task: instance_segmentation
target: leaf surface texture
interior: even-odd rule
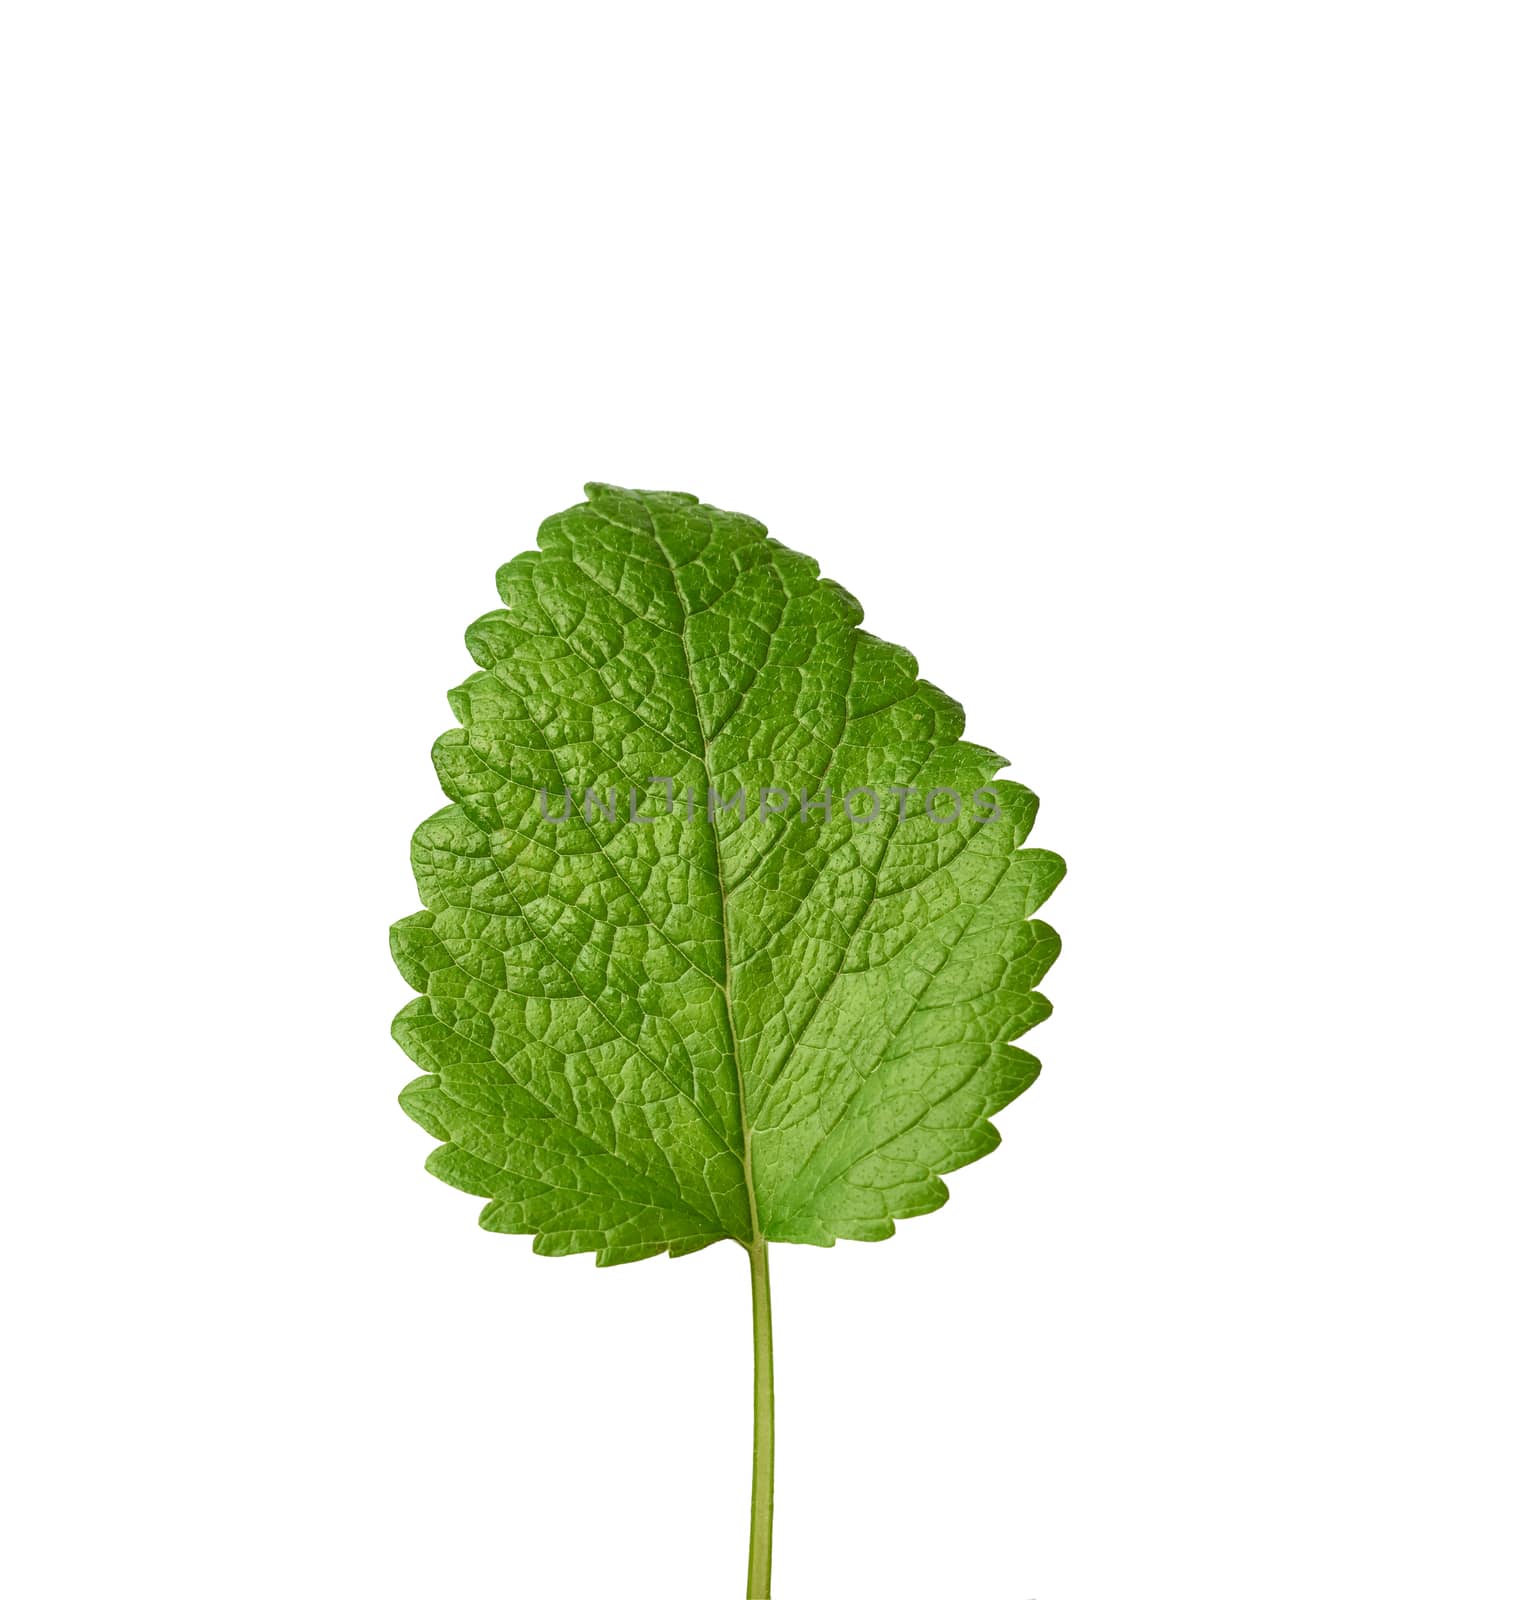
[[[395,961],[418,995],[395,1019],[395,1037],[420,1070],[401,1103],[440,1143],[427,1167],[446,1182],[485,1198],[484,1227],[533,1235],[540,1253],[595,1252],[600,1265],[701,1248],[723,1238],[811,1243],[880,1239],[948,1197],[941,1175],[989,1152],[1000,1139],[989,1119],[1033,1082],[1039,1063],[1010,1043],[1049,1014],[1036,986],[1059,950],[1056,934],[1032,916],[1064,873],[1057,855],[1025,846],[1037,801],[1022,785],[995,778],[1003,758],[963,739],[962,708],[918,675],[913,655],[862,630],[858,603],[751,518],[700,504],[693,496],[588,485],[586,501],[544,522],[537,550],[514,558],[497,575],[502,604],[467,630],[477,671],[448,696],[459,723],[432,752],[449,804],[416,830],[411,856],[424,907],[391,930]],[[842,800],[862,788],[881,797],[877,820],[853,822]],[[970,799],[980,789],[996,796],[992,821]]]

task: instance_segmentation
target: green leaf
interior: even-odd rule
[[[1034,1081],[1039,1063],[1010,1043],[1049,1013],[1036,986],[1059,950],[1055,932],[1032,917],[1065,870],[1056,854],[1024,846],[1038,803],[1025,787],[994,778],[1003,758],[962,738],[962,708],[918,675],[910,652],[861,631],[858,603],[754,521],[675,493],[639,493],[593,483],[585,502],[544,522],[537,551],[517,556],[497,576],[504,607],[477,620],[466,637],[478,670],[448,697],[460,724],[433,751],[449,804],[417,829],[412,859],[425,908],[393,928],[394,957],[419,996],[398,1015],[394,1035],[423,1073],[402,1094],[403,1107],[440,1142],[427,1167],[446,1182],[485,1198],[484,1227],[533,1235],[542,1254],[594,1253],[603,1266],[717,1242],[876,1240],[948,1198],[942,1177],[999,1143],[990,1118]]]

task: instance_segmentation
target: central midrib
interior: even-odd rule
[[[711,797],[714,792],[709,755],[712,741],[704,728],[687,635],[690,613],[681,592],[677,574],[656,528],[656,543],[670,575],[680,617],[679,638],[683,649],[685,676],[702,747],[701,756],[706,793],[704,809],[719,891],[724,966],[723,999],[729,1052],[735,1073],[742,1146],[742,1170],[748,1202],[752,1238],[746,1247],[753,1249],[763,1243],[752,1170],[752,1128],[746,1112],[746,1092],[732,1003],[732,962],[728,915],[728,898],[719,836],[712,812]]]

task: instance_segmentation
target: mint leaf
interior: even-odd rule
[[[432,752],[449,804],[417,829],[412,858],[424,908],[391,930],[396,963],[420,995],[397,1016],[394,1035],[421,1071],[401,1103],[440,1142],[427,1167],[446,1182],[486,1199],[484,1227],[531,1235],[542,1254],[594,1252],[600,1266],[695,1250],[716,1242],[878,1240],[948,1198],[940,1175],[988,1153],[1000,1139],[989,1119],[1035,1080],[1039,1063],[1010,1043],[1050,1012],[1036,986],[1059,950],[1054,931],[1031,917],[1064,873],[1057,855],[1024,846],[1038,803],[1025,787],[994,778],[1003,758],[962,738],[962,708],[918,675],[910,653],[861,630],[858,603],[754,521],[675,493],[639,493],[593,483],[587,501],[544,522],[537,551],[517,556],[497,576],[504,607],[479,618],[466,637],[478,670],[448,697],[460,724]]]
[[[419,995],[395,1020],[395,1037],[424,1072],[402,1092],[402,1104],[439,1142],[428,1169],[486,1200],[484,1227],[531,1235],[543,1254],[594,1252],[600,1266],[737,1239],[748,1251],[752,1280],[755,1418],[747,1597],[770,1600],[774,1453],[769,1241],[877,1240],[948,1198],[940,1175],[987,1153],[1000,1139],[989,1119],[1033,1082],[1039,1063],[1009,1044],[1049,1012],[1036,986],[1058,952],[1057,936],[1032,916],[1064,873],[1057,855],[1023,847],[1037,807],[1030,791],[995,777],[1003,758],[962,738],[961,707],[918,676],[911,654],[861,631],[858,603],[754,521],[673,493],[638,493],[593,483],[586,502],[543,523],[539,551],[518,556],[498,574],[503,605],[467,631],[478,671],[448,697],[461,726],[438,739],[433,758],[450,803],[416,830],[412,859],[425,908],[393,928],[394,958]]]

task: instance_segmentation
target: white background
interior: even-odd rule
[[[1341,3],[997,6],[308,4],[11,5],[0,44],[3,139],[7,982],[4,1180],[9,1535],[0,1571],[17,1600],[441,1595],[712,1600],[743,1588],[749,1416],[747,1263],[733,1247],[604,1272],[475,1229],[476,1204],[420,1171],[431,1142],[393,1104],[412,1070],[387,1033],[408,992],[387,958],[385,927],[416,904],[406,840],[438,800],[428,756],[496,569],[590,478],[700,493],[818,557],[1044,798],[1036,837],[1072,863],[1049,912],[1065,937],[1038,1086],[1003,1117],[1003,1150],[953,1179],[951,1204],[880,1245],[775,1252],[780,1447],[776,1593],[784,1600],[1518,1599],[1533,1594],[1530,1542],[1527,567],[1530,402],[1529,39],[1522,5]]]

